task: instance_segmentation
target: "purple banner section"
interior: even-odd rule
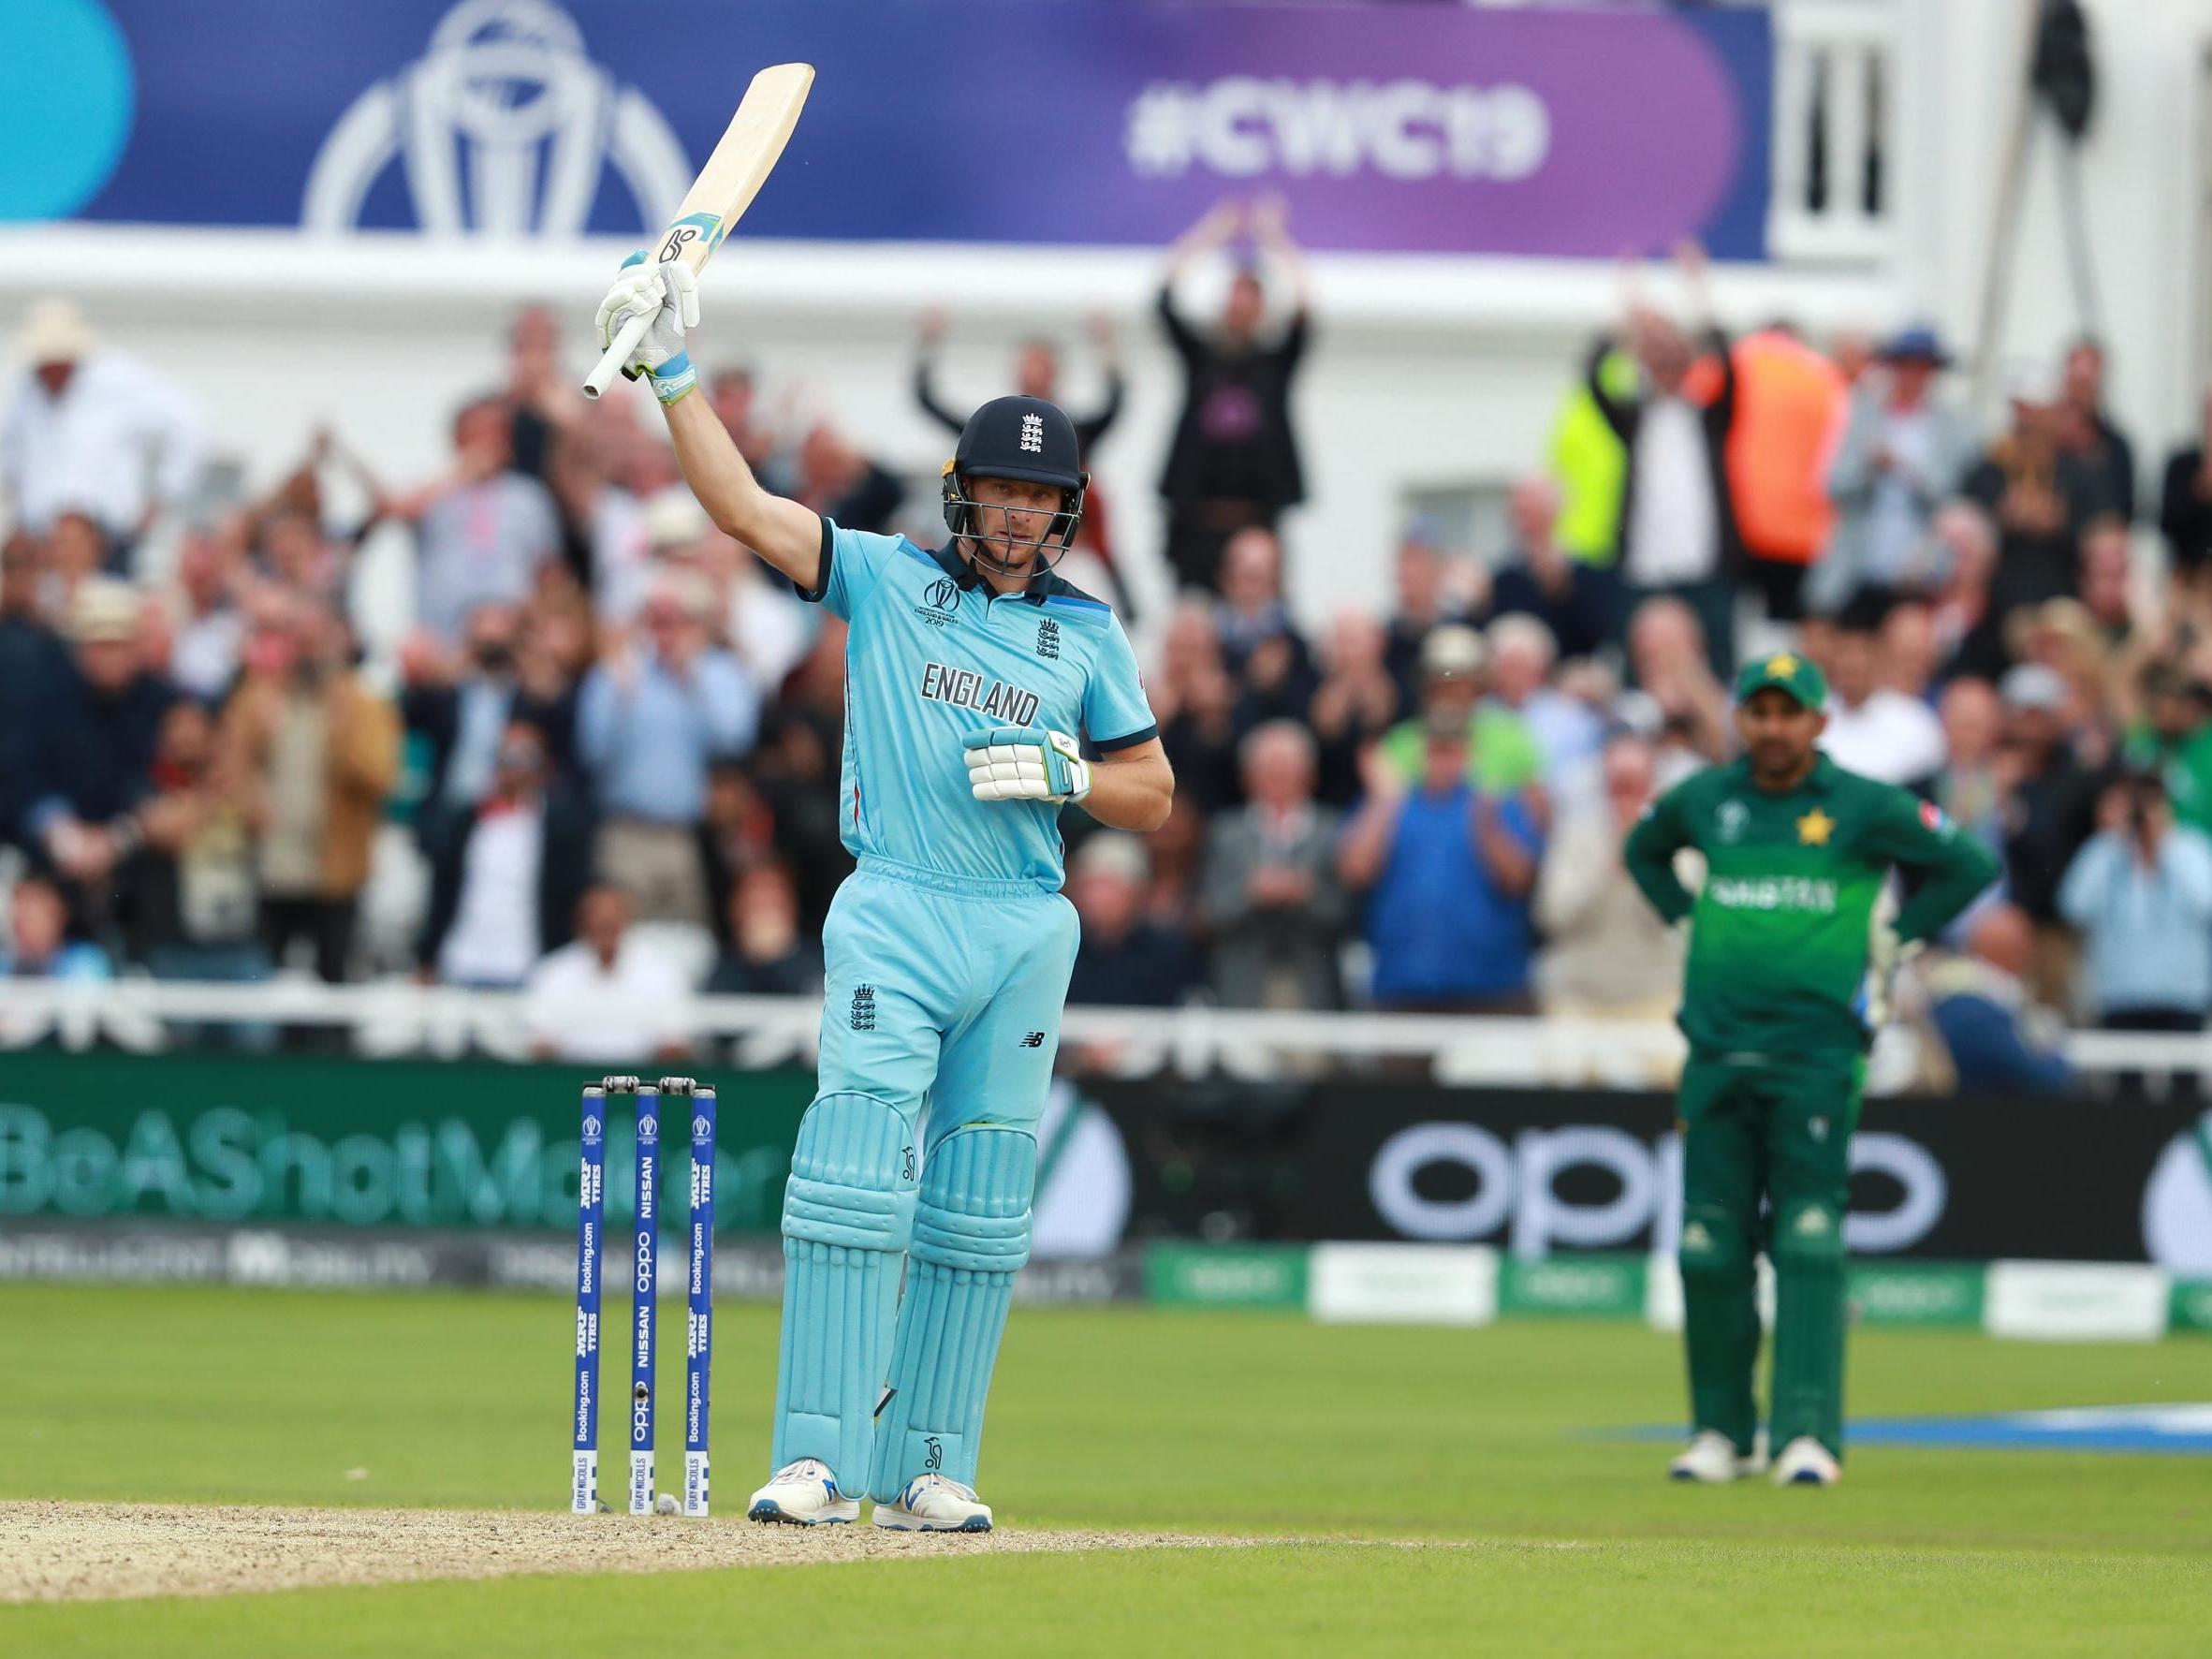
[[[281,28],[262,0],[15,0],[79,26],[16,34],[37,83],[72,86],[81,117],[45,115],[21,135],[1,113],[0,218],[80,217],[110,221],[545,236],[638,234],[665,214],[717,137],[753,68],[793,58],[818,66],[817,88],[791,148],[746,222],[745,234],[835,240],[1154,245],[1175,236],[1222,196],[1282,192],[1306,243],[1341,250],[1605,257],[1699,235],[1720,258],[1764,258],[1773,52],[1765,11],[1158,4],[1140,0],[668,0],[646,7],[608,0],[386,0],[374,7],[285,7]]]

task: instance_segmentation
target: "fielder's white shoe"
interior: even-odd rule
[[[980,1533],[991,1531],[993,1511],[980,1501],[973,1489],[938,1475],[927,1474],[909,1481],[894,1505],[875,1504],[872,1519],[875,1526],[891,1530],[937,1531]]]
[[[1669,1465],[1668,1474],[1672,1480],[1721,1485],[1765,1471],[1766,1464],[1763,1435],[1750,1455],[1738,1454],[1728,1437],[1718,1431],[1707,1430],[1698,1431],[1688,1446]]]
[[[1776,1485],[1834,1486],[1840,1480],[1840,1467],[1836,1458],[1812,1436],[1800,1436],[1791,1441],[1775,1461],[1773,1477]]]
[[[859,1500],[843,1496],[829,1467],[818,1460],[810,1458],[795,1461],[777,1472],[769,1483],[754,1493],[747,1509],[748,1518],[755,1521],[802,1525],[852,1522],[857,1519]]]

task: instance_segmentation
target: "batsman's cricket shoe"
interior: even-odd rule
[[[830,1468],[819,1460],[809,1458],[796,1461],[778,1470],[769,1482],[754,1493],[746,1512],[754,1521],[802,1525],[852,1522],[858,1517],[858,1499],[844,1497]]]
[[[876,1504],[872,1520],[876,1527],[896,1530],[984,1533],[992,1530],[992,1510],[981,1502],[973,1489],[939,1475],[924,1474],[906,1483],[895,1504]]]
[[[1773,1477],[1777,1485],[1833,1486],[1840,1481],[1840,1468],[1838,1460],[1824,1446],[1811,1436],[1800,1436],[1791,1441],[1775,1461]]]
[[[1668,1475],[1672,1480],[1721,1485],[1763,1471],[1766,1464],[1763,1447],[1755,1445],[1752,1454],[1738,1454],[1732,1441],[1719,1431],[1706,1430],[1698,1431],[1685,1449],[1669,1464]]]

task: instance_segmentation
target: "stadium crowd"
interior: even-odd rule
[[[1635,301],[1590,350],[1510,501],[1504,545],[1461,548],[1415,519],[1383,561],[1388,589],[1308,618],[1284,604],[1284,536],[1304,490],[1294,410],[1310,311],[1297,257],[1278,209],[1220,209],[1177,247],[1155,308],[1187,392],[1157,483],[1177,602],[1135,627],[1179,795],[1168,827],[1145,841],[1067,817],[1070,894],[1085,918],[1076,1001],[1664,1017],[1677,983],[1679,944],[1635,896],[1619,861],[1621,833],[1657,790],[1732,753],[1727,679],[1748,653],[1804,652],[1834,687],[1826,747],[1845,766],[1912,786],[2001,854],[2008,875],[1921,975],[1923,1005],[1964,1076],[2060,1081],[2054,1020],[2198,1030],[2212,1002],[2212,418],[2151,477],[2106,408],[2095,341],[2009,376],[2004,419],[1982,431],[1932,330],[1812,342],[1780,325],[1737,337]],[[683,991],[802,994],[817,984],[819,922],[848,861],[836,837],[843,632],[719,533],[684,491],[666,442],[631,400],[582,401],[545,310],[514,319],[507,378],[452,416],[450,465],[417,487],[388,486],[326,433],[266,496],[210,499],[207,437],[188,396],[53,301],[22,317],[0,400],[0,834],[16,870],[0,953],[7,975],[256,980],[288,965],[333,981],[403,971],[443,984],[680,1000]],[[765,478],[845,524],[933,538],[934,503],[828,424],[787,426],[735,366],[704,393]],[[395,651],[366,661],[348,607],[355,550],[389,524],[412,536],[414,623]],[[1066,568],[1126,606],[1112,527],[1141,509],[1120,474]],[[1249,246],[1221,314],[1199,318],[1176,298],[1182,269]],[[1110,327],[1094,325],[1108,397],[1075,413],[1088,445],[1112,427],[1123,385]],[[934,374],[943,320],[924,318],[915,384],[923,407],[955,425]],[[1042,340],[1020,349],[1018,388],[1053,396],[1059,359]],[[382,885],[406,925],[364,927],[364,897]],[[342,523],[331,503],[346,492],[370,505]]]

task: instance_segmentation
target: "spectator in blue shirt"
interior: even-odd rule
[[[711,643],[708,633],[709,595],[689,575],[671,575],[657,581],[642,610],[643,650],[619,640],[585,679],[579,697],[577,740],[579,760],[592,780],[602,816],[595,859],[603,878],[618,881],[633,894],[637,919],[708,926],[710,913],[697,830],[703,820],[710,766],[718,759],[741,756],[753,746],[759,713],[759,692],[735,654]]]
[[[0,946],[0,977],[100,982],[113,977],[111,966],[104,952],[93,944],[66,939],[67,907],[57,887],[41,877],[26,876],[17,883],[10,896],[7,934]]]
[[[2058,886],[2058,913],[2084,937],[2087,988],[2101,1025],[2109,1030],[2197,1031],[2212,1003],[2212,841],[2194,829],[2176,824],[2161,777],[2155,771],[2135,772],[2107,792],[2100,808],[2098,832],[2076,853]]]
[[[2060,1023],[2055,1014],[2033,1004],[2024,983],[2034,958],[2033,922],[2015,906],[2000,903],[1985,907],[1967,932],[1967,951],[1938,963],[1926,975],[1930,1018],[1949,1052],[1961,1092],[1996,1092],[2063,1094],[2073,1087],[2073,1071],[2059,1050]]]
[[[1340,843],[1338,870],[1348,888],[1370,891],[1367,926],[1374,962],[1370,995],[1376,1006],[1414,1012],[1530,1013],[1533,937],[1530,903],[1542,843],[1536,816],[1526,799],[1480,792],[1468,778],[1465,720],[1431,720],[1426,732],[1423,771],[1409,788],[1372,750],[1366,771],[1368,794]]]

